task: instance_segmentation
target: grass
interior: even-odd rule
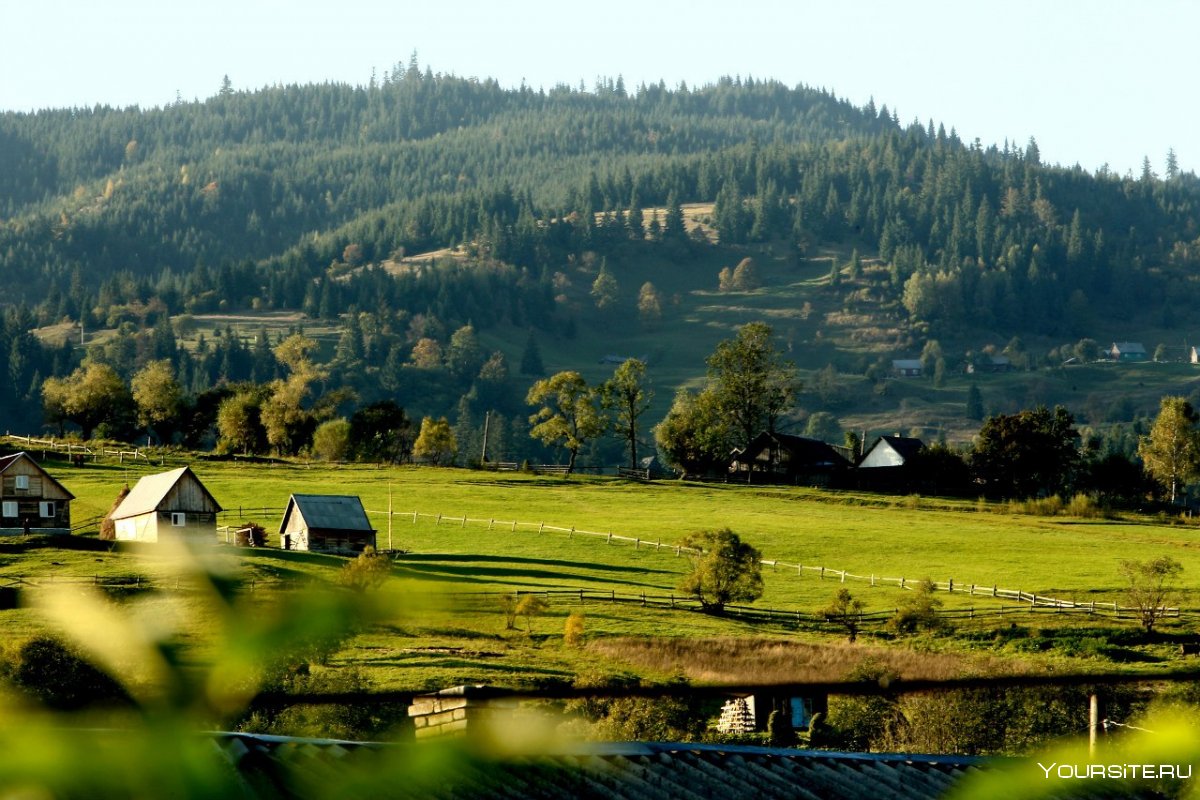
[[[703,643],[788,638],[783,651],[757,651],[742,665],[713,666],[713,675],[751,675],[755,659],[786,665],[786,647],[800,646],[791,630],[680,611],[554,597],[546,615],[518,622],[521,630],[506,630],[498,594],[520,590],[581,589],[628,594],[671,594],[689,562],[672,551],[593,537],[504,525],[512,520],[625,535],[671,544],[697,529],[730,526],[762,551],[763,557],[881,576],[972,582],[1069,599],[1121,601],[1118,561],[1169,555],[1184,564],[1186,576],[1200,572],[1195,529],[1143,521],[1032,517],[1006,513],[1001,506],[949,500],[751,486],[665,482],[646,484],[591,477],[558,478],[410,467],[268,465],[207,460],[192,467],[227,510],[222,523],[253,519],[268,527],[274,547],[279,516],[290,492],[360,494],[386,547],[389,492],[393,510],[391,543],[411,552],[397,560],[391,590],[396,614],[382,625],[357,633],[334,657],[334,665],[362,667],[377,685],[390,688],[432,688],[453,683],[562,681],[582,672],[630,670],[662,677],[693,661],[719,665],[721,647]],[[1140,670],[1170,658],[1170,650],[1109,643],[1100,636],[1026,635],[995,639],[998,623],[1031,631],[1048,620],[1065,631],[1093,623],[1059,617],[1020,615],[1011,620],[961,623],[956,633],[925,638],[923,647],[947,655],[948,669],[988,669],[962,654],[976,650],[1019,660],[1073,657]],[[152,580],[171,573],[151,546],[125,552],[45,548],[0,550],[0,582],[18,577],[45,583],[75,577],[140,575]],[[267,591],[275,580],[333,582],[346,558],[268,549],[223,551],[246,583]],[[49,466],[78,499],[73,508],[77,518],[107,509],[120,484],[163,466]],[[835,578],[766,567],[762,606],[816,612],[843,586]],[[825,678],[868,650],[842,647],[834,633],[808,630],[803,643],[841,648],[812,661]],[[892,609],[908,595],[895,587],[845,584],[870,612]],[[18,641],[39,630],[35,612],[20,609],[0,612],[5,634]],[[584,614],[585,648],[566,647],[561,634],[572,611]],[[993,607],[997,600],[940,595],[949,606]],[[645,655],[664,635],[675,655],[656,662]],[[932,665],[914,663],[904,668],[920,675]],[[878,647],[883,641],[866,632],[863,640]],[[702,659],[691,650],[698,647],[713,656]],[[797,660],[794,675],[809,674]],[[1191,630],[1174,622],[1169,631]],[[1184,605],[1198,605],[1190,592]]]

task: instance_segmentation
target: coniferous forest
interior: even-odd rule
[[[1192,298],[1200,270],[1200,182],[1168,153],[1160,175],[1148,158],[1137,176],[1042,163],[1035,141],[984,146],[932,121],[904,121],[885,105],[854,106],[829,91],[730,77],[702,87],[627,86],[619,79],[539,91],[435,73],[414,59],[364,86],[328,84],[241,91],[226,82],[207,100],[151,109],[98,107],[0,114],[0,416],[14,432],[77,428],[119,437],[146,432],[199,447],[214,444],[218,409],[286,415],[282,396],[307,413],[279,424],[288,430],[266,441],[267,425],[225,440],[228,449],[296,451],[309,444],[321,423],[357,415],[354,436],[403,411],[455,420],[460,440],[475,437],[485,411],[500,418],[493,456],[546,457],[529,437],[524,389],[542,373],[538,346],[577,337],[581,290],[601,313],[624,264],[651,263],[669,281],[716,289],[716,271],[700,265],[770,253],[777,260],[853,252],[844,269],[835,255],[825,291],[838,292],[834,305],[883,313],[906,331],[894,354],[957,338],[1103,343],[1119,325],[1184,333],[1196,318]],[[90,414],[65,400],[112,373],[135,395],[172,383],[182,395],[156,418],[150,402],[108,403]],[[237,335],[220,325],[184,346],[189,321],[204,315],[297,311],[291,335]],[[644,323],[669,301],[647,280],[636,302]],[[320,325],[336,328],[336,345],[322,352],[302,334]],[[683,208],[706,204],[703,229],[685,223]],[[744,269],[741,287],[726,273],[721,288],[754,288]],[[667,342],[679,326],[662,324],[660,335]]]

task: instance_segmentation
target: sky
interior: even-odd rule
[[[330,81],[361,85],[416,53],[422,67],[466,77],[495,78],[504,86],[594,85],[598,77],[623,77],[629,89],[661,79],[674,88],[682,81],[693,87],[738,75],[825,88],[859,106],[872,99],[898,112],[902,123],[933,120],[987,146],[1008,141],[1024,146],[1034,136],[1044,162],[1140,174],[1144,156],[1159,174],[1172,147],[1182,169],[1200,172],[1200,106],[1194,93],[1200,50],[1189,42],[1200,29],[1200,2],[1185,0],[1005,0],[997,3],[939,0],[721,0],[602,0],[598,2],[463,0],[336,0],[214,0],[185,4],[172,0],[0,0],[0,110],[22,111],[96,105],[151,107],[214,96],[227,74],[236,90]]]

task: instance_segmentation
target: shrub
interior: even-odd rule
[[[572,612],[567,618],[564,627],[564,644],[569,647],[577,648],[582,645],[584,632],[584,614],[577,612]]]
[[[896,633],[914,633],[920,630],[934,630],[942,627],[943,621],[936,613],[943,603],[933,595],[935,590],[932,580],[927,578],[921,582],[911,597],[904,601],[888,624]]]

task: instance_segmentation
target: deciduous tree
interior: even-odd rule
[[[639,420],[647,409],[654,395],[644,386],[646,365],[642,360],[630,358],[618,367],[611,378],[602,385],[600,390],[602,406],[614,413],[613,428],[629,446],[630,469],[636,469],[638,465],[637,453],[640,434]]]
[[[447,418],[443,417],[437,420],[430,417],[424,417],[422,421],[419,434],[413,446],[413,454],[414,458],[427,460],[435,466],[440,466],[451,461],[457,452],[457,443]]]
[[[1179,562],[1167,556],[1162,556],[1146,562],[1126,560],[1120,563],[1120,572],[1129,585],[1127,590],[1130,603],[1137,611],[1140,622],[1147,633],[1151,632],[1158,621],[1165,616],[1175,590],[1169,583],[1183,572],[1183,567]]]
[[[791,406],[797,387],[794,366],[777,351],[772,340],[772,328],[763,322],[753,322],[741,327],[734,338],[719,343],[715,351],[707,360],[709,380],[718,406],[729,418],[739,446],[744,446],[763,430],[774,432],[777,420]]]
[[[705,611],[719,613],[728,604],[734,602],[753,602],[762,596],[761,555],[757,549],[741,540],[739,535],[727,528],[690,534],[681,544],[696,551],[692,557],[692,570],[679,582],[678,589],[698,599]]]
[[[1176,395],[1161,398],[1159,413],[1148,435],[1140,438],[1138,452],[1148,473],[1169,490],[1171,502],[1175,502],[1179,489],[1195,476],[1200,468],[1200,416],[1187,400]]]
[[[598,408],[596,391],[589,387],[580,373],[573,371],[564,371],[537,382],[530,388],[526,400],[530,406],[543,406],[529,418],[531,427],[530,435],[548,445],[559,445],[569,452],[567,475],[573,472],[579,450],[589,441],[603,434],[607,427],[607,422]]]

